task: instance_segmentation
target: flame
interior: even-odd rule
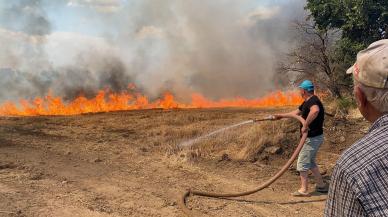
[[[196,93],[192,94],[190,103],[183,103],[176,100],[173,94],[166,92],[162,98],[151,101],[144,95],[137,93],[122,92],[120,93],[110,93],[106,90],[101,90],[94,98],[88,99],[83,96],[79,96],[70,102],[66,103],[59,97],[54,96],[50,93],[46,96],[42,98],[38,97],[33,100],[20,100],[19,105],[12,102],[6,102],[0,106],[0,116],[28,116],[51,115],[73,115],[91,113],[107,112],[128,110],[151,109],[157,108],[162,109],[170,109],[209,108],[221,108],[230,107],[253,108],[274,107],[298,105],[303,101],[297,92],[287,92],[277,91],[257,99],[248,99],[240,97],[232,99],[223,99],[216,101],[210,100],[200,94]],[[132,85],[128,85],[130,90],[134,89]]]

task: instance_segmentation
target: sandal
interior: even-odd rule
[[[316,186],[315,189],[316,192],[323,193],[328,193],[329,187],[330,186],[326,183],[323,187]]]
[[[311,196],[310,193],[306,192],[301,192],[298,190],[290,194],[293,196],[296,197],[310,197]]]

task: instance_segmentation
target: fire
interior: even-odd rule
[[[42,98],[36,98],[30,101],[24,100],[20,100],[20,106],[12,102],[6,102],[0,106],[0,116],[28,116],[51,115],[73,115],[91,113],[107,112],[128,110],[151,109],[157,108],[162,109],[170,109],[209,108],[221,108],[230,107],[253,108],[274,107],[298,105],[303,101],[297,92],[283,92],[279,91],[271,93],[263,97],[256,99],[248,99],[240,97],[232,99],[224,99],[216,101],[210,100],[200,94],[196,93],[192,94],[190,103],[186,103],[178,102],[172,94],[167,92],[162,98],[152,101],[142,94],[125,92],[117,93],[110,93],[101,89],[94,98],[88,99],[83,96],[79,96],[70,102],[66,103],[59,97],[54,96],[50,93],[46,96]]]

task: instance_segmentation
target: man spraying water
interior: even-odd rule
[[[203,138],[207,138],[212,135],[216,134],[225,130],[251,123],[277,120],[283,118],[292,118],[298,120],[302,125],[301,130],[301,137],[299,143],[290,158],[279,171],[257,187],[248,191],[231,193],[222,193],[210,192],[187,189],[182,195],[178,203],[185,215],[190,217],[197,216],[188,208],[186,203],[189,196],[197,196],[217,198],[230,198],[246,196],[256,193],[266,188],[272,184],[278,179],[287,171],[299,154],[298,169],[301,173],[302,184],[302,188],[292,194],[295,196],[308,196],[307,181],[307,171],[312,170],[317,179],[317,191],[327,192],[328,188],[323,181],[315,162],[315,157],[319,147],[323,140],[323,120],[324,110],[321,102],[314,94],[314,87],[311,81],[306,81],[300,85],[302,95],[305,100],[298,110],[290,113],[274,115],[260,119],[246,121],[220,129],[183,144],[185,146],[191,146],[196,141]],[[309,124],[305,124],[307,120]],[[310,126],[310,132],[308,129]]]
[[[298,157],[297,164],[297,170],[300,174],[301,186],[299,190],[295,191],[292,195],[297,197],[310,196],[308,189],[308,171],[311,170],[316,180],[317,185],[315,191],[323,193],[328,193],[328,185],[323,180],[316,163],[316,156],[320,146],[323,142],[324,138],[323,134],[324,108],[319,98],[314,93],[314,86],[312,82],[308,80],[305,80],[299,85],[300,93],[304,101],[299,107],[298,109],[286,114],[275,114],[273,119],[280,119],[285,117],[289,114],[300,115],[307,121],[301,128],[301,133],[308,131],[308,137]]]

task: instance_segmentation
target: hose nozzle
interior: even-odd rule
[[[271,121],[276,120],[275,116],[271,115],[268,116],[260,119],[253,119],[253,122],[258,122],[267,121]]]
[[[274,115],[270,115],[265,118],[267,120],[276,120],[276,117]]]

